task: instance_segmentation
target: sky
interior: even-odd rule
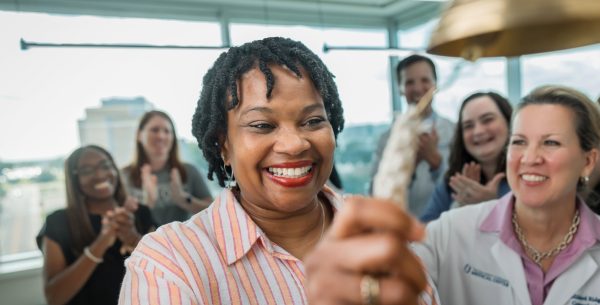
[[[108,49],[80,48],[34,48],[24,51],[20,49],[19,40],[58,43],[129,43],[195,45],[221,45],[219,27],[214,23],[80,16],[61,16],[42,14],[6,12],[0,11],[0,154],[0,161],[15,161],[41,159],[64,156],[79,145],[77,120],[85,118],[85,108],[99,107],[102,99],[113,97],[144,97],[160,109],[167,111],[174,119],[179,137],[191,140],[191,118],[201,87],[202,77],[221,51],[209,50]],[[390,122],[391,117],[388,52],[333,51],[325,54],[321,51],[323,44],[343,46],[385,46],[385,31],[311,28],[300,26],[256,25],[232,24],[230,28],[232,44],[238,45],[248,41],[274,35],[285,36],[301,41],[319,55],[335,75],[345,111],[347,125]],[[523,57],[523,93],[544,83],[558,83],[574,86],[594,98],[600,94],[600,79],[596,76],[600,68],[600,45],[574,50]],[[433,57],[438,66],[441,89],[436,97],[434,106],[443,115],[456,121],[458,107],[465,96],[476,90],[492,90],[506,94],[505,63],[503,58],[487,59],[472,63],[455,59]],[[399,39],[402,46],[422,48],[426,45],[435,20],[418,28],[400,33]],[[452,71],[458,64],[460,68],[455,81],[448,83]],[[408,52],[399,52],[400,57]]]

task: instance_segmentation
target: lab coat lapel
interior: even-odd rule
[[[518,304],[528,305],[532,305],[527,287],[524,269],[520,256],[502,242],[499,239],[491,248],[492,255],[500,267],[504,272],[509,281],[512,290],[518,300]]]
[[[597,272],[598,265],[589,253],[584,253],[580,259],[579,259],[556,279],[551,288],[544,304],[567,304],[567,301],[582,288],[587,281]]]

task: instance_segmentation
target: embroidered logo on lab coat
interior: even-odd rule
[[[469,264],[466,264],[463,269],[464,270],[466,274],[472,275],[491,282],[502,285],[502,286],[507,287],[509,286],[509,281],[501,277],[485,272],[474,267]]]
[[[570,300],[569,304],[572,305],[595,305],[600,304],[600,296],[587,296],[575,294]]]

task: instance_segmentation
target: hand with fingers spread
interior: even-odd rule
[[[479,182],[480,168],[465,163],[465,167],[462,174],[458,173],[453,176],[449,179],[449,185],[452,189],[454,193],[451,195],[453,199],[461,205],[478,203],[497,198],[499,184],[506,175],[503,173],[498,173],[489,181],[484,186]],[[473,178],[477,177],[477,181]]]
[[[157,201],[158,197],[158,180],[156,175],[152,174],[152,170],[150,164],[146,164],[141,167],[141,173],[142,187],[144,199],[144,203],[148,205],[151,208],[153,208]]]
[[[419,260],[409,248],[409,242],[422,239],[424,235],[423,226],[391,201],[360,197],[348,197],[344,208],[338,212],[330,229],[325,238],[305,260],[307,275],[307,292],[310,304],[359,304],[363,303],[386,304],[417,304],[420,295],[427,285],[425,273]],[[377,286],[373,291],[372,285]]]
[[[478,162],[470,161],[472,162],[465,163],[463,166],[462,171],[462,175],[463,175],[475,181],[481,181],[481,166]]]

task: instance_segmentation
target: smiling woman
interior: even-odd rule
[[[150,207],[153,217],[158,225],[174,221],[183,221],[188,219],[190,215],[200,211],[210,204],[212,198],[207,187],[198,170],[191,164],[182,162],[179,156],[179,147],[174,125],[171,119],[164,111],[152,110],[144,114],[140,120],[136,134],[135,157],[131,164],[123,169],[124,180],[129,192],[139,200]]]
[[[157,232],[144,239],[126,263],[127,271],[121,293],[120,304],[140,304],[149,298],[158,304],[317,304],[315,294],[307,296],[304,260],[320,241],[328,238],[323,235],[342,206],[342,198],[325,185],[332,169],[336,137],[344,125],[341,104],[332,75],[319,58],[301,43],[285,38],[267,38],[232,48],[223,53],[204,77],[202,91],[193,120],[193,132],[209,164],[209,179],[215,175],[221,186],[228,186],[204,212],[194,215],[190,221],[162,226]],[[393,277],[385,277],[385,282],[393,281],[407,288],[406,297],[415,299],[425,283],[422,269],[414,257],[408,256],[413,268],[390,268]],[[361,278],[349,271],[339,277],[353,288],[359,288]],[[408,217],[397,219],[390,214],[395,226],[410,227],[416,223]],[[395,239],[398,251],[408,251],[406,237]],[[381,248],[363,253],[366,261],[378,255]],[[365,201],[351,197],[348,206],[366,206],[354,202]],[[357,227],[338,230],[338,235],[353,231]],[[359,289],[352,289],[353,297],[359,296]]]
[[[499,199],[450,211],[428,225],[426,241],[415,248],[435,281],[444,304],[484,304],[493,300],[497,304],[574,304],[579,296],[591,299],[599,298],[600,274],[598,270],[600,231],[600,218],[591,211],[576,193],[585,188],[598,159],[598,146],[600,142],[600,113],[592,101],[583,94],[573,89],[559,86],[545,86],[536,89],[524,98],[513,116],[507,154],[506,176],[512,191]],[[489,274],[483,281],[478,277],[481,272]]]
[[[38,246],[42,249],[44,257],[44,291],[48,304],[115,304],[124,270],[123,263],[128,251],[135,247],[143,234],[153,230],[154,224],[151,219],[149,210],[143,206],[138,206],[137,201],[127,197],[118,171],[110,154],[99,146],[85,146],[74,151],[65,162],[65,169],[67,196],[67,208],[56,211],[48,216],[45,224],[37,238]]]
[[[297,213],[304,214],[316,207],[313,195],[321,189],[328,178],[333,164],[333,152],[336,144],[332,127],[328,120],[323,100],[304,69],[300,68],[298,76],[291,70],[278,65],[269,65],[272,76],[277,82],[271,93],[271,97],[267,98],[266,78],[260,70],[254,69],[247,72],[239,81],[240,90],[243,94],[243,103],[228,112],[227,123],[228,132],[222,145],[222,155],[224,166],[229,167],[238,184],[240,203],[245,210],[261,219],[270,216],[272,212],[280,210],[284,213]],[[305,207],[298,206],[298,202],[312,203]]]
[[[468,96],[462,103],[459,113],[459,124],[456,125],[448,163],[448,169],[444,176],[444,180],[438,183],[420,219],[425,222],[435,220],[444,212],[453,207],[477,203],[500,197],[510,191],[508,184],[505,178],[505,149],[508,142],[508,137],[512,108],[508,100],[499,94],[492,92],[478,92]]]

